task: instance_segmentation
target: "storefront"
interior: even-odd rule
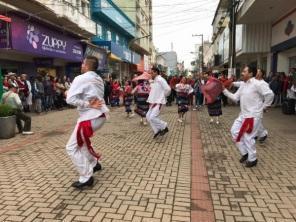
[[[24,73],[33,76],[38,73],[47,73],[53,76],[75,75],[80,73],[79,67],[83,58],[83,49],[79,39],[74,38],[59,30],[47,26],[47,25],[35,20],[27,20],[15,15],[10,15],[11,23],[8,25],[1,22],[0,29],[0,65],[3,74],[11,71],[19,74]]]
[[[282,72],[289,73],[291,68],[296,68],[296,8],[290,12],[286,15],[278,19],[272,26],[272,46],[271,51],[273,55],[272,68],[273,72]]]

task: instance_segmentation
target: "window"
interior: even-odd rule
[[[108,29],[107,34],[107,40],[110,41],[112,40],[111,30],[110,32]]]
[[[294,57],[290,57],[289,60],[289,68],[293,68],[296,67],[296,56],[292,56]]]
[[[97,24],[97,36],[101,38],[103,35],[102,25],[101,24]]]
[[[86,16],[87,16],[87,12],[85,11],[87,11],[86,7],[86,3],[83,1],[82,0],[80,10],[79,11]]]
[[[116,33],[116,44],[120,44],[120,38]]]

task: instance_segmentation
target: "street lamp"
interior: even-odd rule
[[[204,61],[204,42],[203,38],[204,40],[204,35],[202,34],[195,34],[191,36],[194,37],[201,37],[202,41],[202,48],[201,63],[201,70],[203,73]]]

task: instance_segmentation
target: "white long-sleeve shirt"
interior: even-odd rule
[[[98,99],[104,101],[104,84],[102,78],[95,73],[96,72],[89,71],[75,78],[67,94],[67,98],[66,100],[68,104],[76,106],[80,116],[77,122],[80,122],[97,118],[103,114],[109,111],[107,107],[104,103],[100,109],[89,108],[89,101],[93,99]]]
[[[12,108],[17,109],[23,109],[21,100],[18,94],[11,91],[7,91],[9,92],[4,93],[2,97],[2,103],[5,104],[10,105]]]
[[[273,101],[274,95],[272,91],[269,87],[267,83],[265,85],[263,81],[256,80],[254,77],[246,82],[241,82],[238,91],[234,94],[230,92],[226,89],[223,91],[224,95],[225,95],[231,99],[236,102],[240,101],[241,115],[245,118],[251,118],[253,117],[258,118],[262,118],[263,116],[263,110],[271,105]]]
[[[171,89],[170,87],[164,78],[159,75],[157,76],[156,76],[152,84],[151,85],[151,89],[147,102],[151,104],[166,104],[166,97],[170,95],[171,91]]]

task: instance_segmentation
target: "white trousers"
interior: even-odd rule
[[[268,131],[266,129],[263,125],[262,119],[261,118],[259,122],[258,134],[257,134],[259,138],[260,138],[264,137],[268,135]]]
[[[77,131],[79,123],[77,123],[73,132],[66,146],[66,150],[77,170],[80,176],[79,178],[79,182],[84,183],[88,181],[93,174],[93,169],[96,165],[97,164],[97,160],[94,156],[90,154],[87,147],[85,143],[84,143],[82,147],[79,147],[77,141]],[[93,131],[100,129],[103,125],[105,121],[105,118],[98,118],[91,120],[91,122]],[[82,137],[83,139],[83,134]]]
[[[254,125],[253,130],[250,134],[246,133],[245,132],[241,138],[240,142],[236,142],[236,140],[240,131],[242,125],[244,121],[244,117],[240,116],[234,121],[231,131],[232,137],[236,144],[242,156],[248,154],[248,161],[254,161],[257,159],[256,154],[256,148],[255,144],[256,144],[255,138],[258,134],[258,130],[260,126],[261,119],[259,118],[254,118]]]
[[[146,115],[146,118],[150,125],[154,133],[155,134],[162,130],[164,130],[167,126],[168,124],[164,121],[163,121],[159,118],[160,110],[160,105],[156,105],[155,107],[151,106],[149,110]]]

